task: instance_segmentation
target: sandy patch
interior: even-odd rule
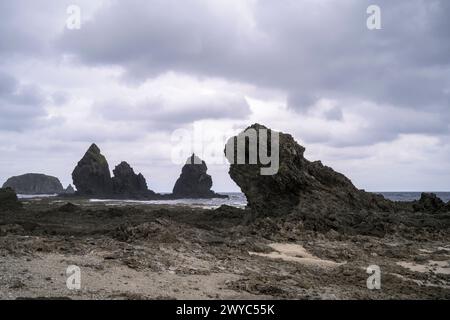
[[[443,274],[450,275],[450,261],[434,261],[430,260],[427,264],[416,264],[411,262],[407,262],[403,261],[397,262],[397,265],[401,266],[414,272],[424,273],[428,273]]]
[[[339,263],[329,260],[324,260],[317,257],[309,253],[303,246],[295,244],[281,243],[274,243],[269,245],[274,251],[269,253],[265,253],[249,252],[250,255],[254,255],[268,258],[273,259],[278,259],[291,262],[296,262],[301,264],[314,266],[321,267],[335,267],[343,264],[344,263]]]

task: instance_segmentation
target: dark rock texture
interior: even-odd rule
[[[0,188],[0,210],[17,209],[21,207],[21,204],[17,197],[16,193],[13,189],[6,187],[8,188]]]
[[[62,185],[58,178],[42,174],[29,173],[19,176],[11,177],[5,182],[3,186],[4,188],[8,187],[14,189],[16,193],[21,194],[33,195],[36,194],[54,194],[63,192],[64,190]]]
[[[225,197],[227,196],[220,195],[211,190],[212,184],[212,180],[211,176],[207,174],[207,168],[206,163],[199,158],[194,154],[188,158],[185,165],[183,166],[181,175],[176,182],[173,191],[173,197],[196,198],[206,198]]]
[[[447,211],[446,205],[436,194],[432,193],[423,193],[422,192],[421,197],[418,201],[414,201],[413,204],[414,211],[425,212],[430,212]]]
[[[65,189],[63,193],[69,195],[74,194],[75,192],[75,191],[72,185],[70,183],[66,189]]]
[[[94,144],[92,144],[82,159],[79,161],[72,174],[73,182],[77,189],[77,195],[86,196],[109,196],[113,193],[112,181],[108,163],[105,157],[100,153],[100,149]]]
[[[144,177],[141,173],[136,174],[131,166],[126,162],[122,162],[118,165],[117,165],[113,171],[114,177],[112,178],[113,184],[113,189],[114,195],[127,198],[142,198],[147,196],[154,195],[153,191],[148,190],[146,179]]]
[[[258,134],[258,143],[260,138],[260,130],[268,130],[269,134],[279,134],[279,171],[273,175],[261,175],[260,168],[265,167],[258,160],[257,164],[231,164],[229,172],[231,178],[235,181],[247,198],[249,207],[258,215],[281,215],[288,214],[294,211],[320,212],[338,212],[344,210],[352,210],[373,209],[383,211],[392,209],[393,203],[380,196],[365,192],[356,188],[348,178],[329,167],[325,166],[319,161],[311,162],[304,158],[305,148],[298,144],[291,135],[270,130],[260,124],[255,124],[245,130],[241,135],[250,129],[254,129]],[[234,141],[234,156],[236,156],[238,146],[236,137],[232,137]],[[271,145],[270,138],[267,149],[270,150]],[[246,159],[248,159],[248,147],[246,147],[247,154]]]

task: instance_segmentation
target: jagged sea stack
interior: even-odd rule
[[[8,187],[14,189],[15,192],[19,194],[25,194],[29,195],[40,194],[53,194],[62,193],[64,190],[62,185],[58,178],[42,174],[30,173],[26,174],[9,178],[4,184],[3,187],[4,188]]]
[[[113,171],[114,177],[112,178],[113,184],[113,189],[115,196],[127,198],[144,198],[151,195],[155,194],[154,192],[148,189],[146,180],[141,173],[136,174],[131,166],[126,162],[122,162],[118,165],[117,165]]]
[[[356,188],[348,178],[329,167],[325,166],[319,161],[311,162],[304,158],[305,148],[298,144],[291,135],[273,131],[259,124],[254,124],[246,129],[236,137],[232,137],[235,149],[229,153],[236,159],[238,145],[237,139],[246,135],[248,130],[257,133],[257,142],[260,142],[261,132],[265,132],[268,138],[272,134],[278,135],[279,139],[275,150],[279,151],[279,167],[277,173],[272,175],[262,175],[260,169],[265,166],[258,160],[256,164],[248,164],[248,161],[243,164],[234,163],[230,165],[229,174],[247,197],[249,207],[255,214],[264,215],[283,215],[291,213],[295,210],[310,213],[318,212],[323,213],[334,213],[344,210],[350,211],[367,209],[390,210],[392,203],[380,196],[365,192]],[[267,150],[271,149],[270,140],[268,144]],[[248,149],[244,151],[248,154]]]
[[[217,194],[211,190],[212,184],[212,180],[211,176],[207,174],[207,168],[206,163],[194,154],[188,158],[185,165],[183,166],[181,175],[177,180],[173,189],[173,196],[180,198],[213,198],[218,197],[223,198],[227,196]]]
[[[113,192],[112,181],[108,163],[105,157],[101,153],[99,148],[94,144],[92,144],[83,157],[78,163],[72,174],[73,182],[77,189],[77,195],[86,196],[97,196],[102,197],[107,196],[111,196]]]

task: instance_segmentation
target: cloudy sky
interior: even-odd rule
[[[0,2],[0,184],[10,176],[31,172],[39,172],[57,176],[66,185],[70,183],[73,168],[92,142],[96,142],[112,168],[124,159],[146,176],[149,187],[156,191],[170,191],[180,172],[180,164],[174,161],[174,154],[181,158],[189,155],[190,143],[180,138],[182,133],[191,135],[195,145],[203,146],[216,191],[238,191],[227,173],[229,167],[211,154],[222,154],[225,136],[256,122],[291,134],[305,147],[307,159],[322,161],[349,176],[359,188],[374,191],[429,191],[450,190],[450,1],[444,0],[281,0],[96,0],[5,0]],[[381,30],[368,30],[366,9],[371,3],[381,7]],[[67,7],[73,4],[81,9],[81,29],[67,29]]]

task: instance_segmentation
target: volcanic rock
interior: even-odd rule
[[[54,194],[63,192],[64,190],[62,185],[58,178],[42,174],[29,173],[19,176],[11,177],[4,183],[3,188],[8,187],[14,189],[16,193],[21,194],[33,195],[36,194]]]
[[[75,191],[72,185],[70,183],[66,189],[65,189],[63,193],[69,195],[71,195],[75,193]]]
[[[229,145],[234,146],[234,149],[226,151],[227,158],[231,162],[229,173],[232,179],[241,189],[247,198],[249,207],[255,214],[269,216],[285,215],[297,211],[312,213],[317,212],[339,212],[343,210],[352,211],[366,209],[375,209],[381,211],[392,210],[392,203],[381,196],[365,192],[356,188],[348,178],[329,167],[325,166],[319,161],[311,162],[304,158],[305,148],[297,143],[291,135],[273,131],[259,124],[254,124],[235,137],[230,138],[227,144],[227,150]],[[261,169],[268,166],[260,161],[260,154],[255,164],[250,164],[249,157],[249,141],[245,145],[245,163],[240,164],[236,160],[238,155],[238,148],[242,148],[242,144],[238,144],[238,138],[243,139],[250,132],[256,132],[257,137],[258,149],[265,150],[261,145],[267,145],[267,150],[274,150],[279,151],[279,165],[276,174],[262,175]],[[266,141],[262,144],[261,135],[264,131]],[[278,135],[278,140],[272,139],[272,135]]]
[[[17,197],[16,193],[15,192],[12,188],[6,187],[8,188],[0,188],[0,210],[11,209],[16,209],[21,207],[21,204]]]
[[[148,190],[146,180],[141,173],[136,174],[131,166],[126,162],[122,162],[118,165],[117,165],[113,171],[114,177],[112,178],[113,184],[113,191],[116,196],[124,197],[129,198],[138,198],[147,196],[155,192]]]
[[[100,149],[94,144],[92,144],[82,159],[79,161],[72,174],[73,182],[77,189],[77,194],[84,196],[110,196],[113,190],[111,177],[108,163],[105,157],[100,153]]]
[[[212,180],[211,176],[207,174],[207,168],[206,163],[194,154],[188,158],[185,165],[183,166],[181,175],[176,182],[173,191],[173,196],[183,198],[214,198],[218,197],[222,198],[227,196],[220,195],[211,190],[212,184]]]
[[[414,211],[423,212],[436,212],[446,210],[446,205],[436,194],[432,193],[423,193],[422,192],[421,197],[418,201],[414,201],[413,204]]]

